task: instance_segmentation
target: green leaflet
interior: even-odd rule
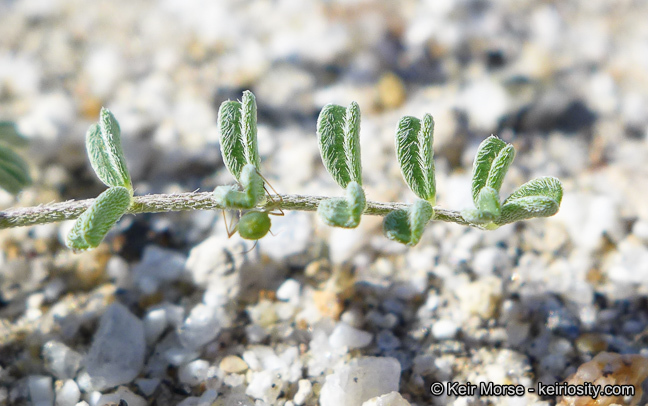
[[[359,225],[362,214],[366,207],[366,200],[364,192],[361,186],[356,181],[350,181],[346,189],[346,198],[335,198],[327,199],[321,202],[318,207],[318,214],[325,223],[330,226],[346,228],[354,228]]]
[[[480,192],[477,197],[476,204],[477,209],[470,209],[462,211],[462,216],[467,220],[475,224],[486,224],[492,222],[500,216],[501,212],[499,194],[493,187],[485,186]]]
[[[432,218],[434,214],[434,210],[431,204],[424,200],[419,200],[404,210],[397,210],[393,211],[386,216],[383,223],[383,231],[386,237],[392,240],[411,246],[417,245],[427,224]]]
[[[214,200],[219,204],[229,209],[250,209],[255,207],[262,202],[265,196],[264,181],[254,165],[250,164],[246,164],[241,171],[240,182],[243,188],[242,192],[231,186],[220,186],[215,189],[213,193]]]
[[[101,181],[109,187],[118,186],[124,187],[132,191],[132,186],[130,177],[126,164],[121,144],[119,124],[113,115],[108,109],[101,108],[99,124],[95,124],[90,127],[86,135],[86,147],[90,162],[95,172]]]
[[[117,186],[108,189],[98,196],[93,203],[76,221],[72,229],[67,236],[66,243],[68,247],[76,252],[85,250],[97,247],[111,228],[125,213],[130,205],[131,201],[131,191],[125,187]]]
[[[563,189],[560,181],[553,177],[542,177],[530,181],[524,184],[517,189],[507,198],[502,206],[501,218],[497,219],[496,224],[501,225],[536,217],[546,217],[554,215],[558,210],[562,199]]]
[[[255,96],[249,91],[245,91],[242,98],[242,102],[234,101],[226,101],[222,103],[219,109],[219,118],[221,149],[222,156],[226,166],[232,175],[239,181],[243,167],[247,164],[252,164],[258,171],[260,168],[260,157],[258,152],[257,133],[257,109]]]
[[[408,116],[402,118],[399,122],[396,135],[396,155],[404,178],[412,191],[420,198],[429,201],[431,205],[435,203],[436,194],[435,173],[432,144],[433,144],[434,121],[431,115],[425,114],[422,121],[414,117]]]
[[[501,187],[503,179],[515,155],[515,151],[512,145],[508,144],[494,136],[490,136],[480,144],[473,166],[472,187],[472,194],[475,205],[477,205],[477,198],[481,190],[486,186],[492,187],[498,192]]]
[[[24,188],[32,183],[29,173],[29,169],[26,163],[20,156],[10,149],[0,144],[0,186],[12,194],[17,194]]]
[[[360,111],[357,102],[352,102],[346,110],[343,106],[332,104],[325,105],[319,115],[317,125],[317,133],[320,151],[323,162],[327,170],[339,185],[344,189],[352,181],[362,186],[361,171],[361,163],[359,137],[360,121]]]
[[[246,213],[241,217],[237,226],[239,234],[242,238],[250,240],[257,240],[265,236],[268,232],[271,226],[271,221],[267,212],[254,210]]]

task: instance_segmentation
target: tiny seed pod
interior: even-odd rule
[[[244,214],[240,219],[237,226],[239,234],[242,238],[250,240],[257,240],[264,237],[269,232],[271,225],[271,221],[267,212],[254,210],[255,211],[250,211]]]
[[[97,247],[111,228],[123,215],[131,204],[131,196],[130,192],[127,188],[118,186],[109,188],[97,197],[90,208],[87,209],[76,221],[72,229],[69,233],[66,239],[66,245],[71,249],[77,252]]]
[[[358,226],[360,222],[362,214],[366,207],[366,200],[364,192],[362,188],[357,182],[350,181],[346,189],[346,198],[335,198],[327,199],[321,202],[318,207],[318,213],[321,219],[329,226],[345,228],[354,228]]]
[[[386,237],[392,240],[411,246],[417,245],[423,233],[425,227],[434,215],[434,208],[426,201],[422,200],[418,200],[406,209],[393,211],[386,216],[383,223],[383,231]]]

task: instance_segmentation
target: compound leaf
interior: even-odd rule
[[[360,112],[358,104],[353,101],[346,110],[342,105],[329,104],[323,107],[318,118],[317,127],[317,133],[320,152],[324,164],[327,170],[338,184],[345,189],[351,181],[361,184],[361,164],[359,139],[360,117]]]
[[[109,188],[97,197],[90,208],[87,209],[76,221],[72,229],[67,236],[66,241],[66,245],[74,251],[81,251],[97,247],[111,228],[125,213],[130,205],[131,201],[131,191],[124,187],[119,186]]]
[[[552,216],[558,211],[562,198],[563,191],[561,182],[557,179],[553,177],[544,177],[534,179],[524,184],[517,189],[507,198],[502,206],[501,217],[495,222],[500,225],[531,218]]]
[[[485,186],[489,186],[499,192],[504,177],[515,155],[515,151],[512,145],[508,144],[494,136],[490,136],[480,144],[473,166],[472,187],[472,194],[475,205],[477,205],[477,198],[480,192]]]
[[[411,246],[415,246],[419,242],[425,227],[434,215],[434,210],[431,204],[424,200],[418,200],[406,209],[393,211],[386,216],[383,223],[383,232],[387,238]]]
[[[15,194],[19,193],[22,189],[30,185],[32,181],[29,174],[29,169],[26,163],[20,156],[10,149],[4,146],[0,145],[0,187],[6,190],[10,193]]]
[[[99,123],[91,126],[86,134],[86,147],[91,165],[99,178],[103,183],[110,187],[119,186],[124,187],[132,191],[132,186],[130,176],[126,164],[122,148],[120,134],[120,128],[118,123],[113,114],[107,108],[101,108]]]
[[[408,116],[402,118],[399,122],[396,137],[396,155],[404,178],[410,188],[417,196],[434,204],[436,194],[435,173],[432,144],[433,142],[434,122],[431,115],[426,114],[422,121],[414,117]]]
[[[362,214],[366,207],[366,198],[363,189],[357,182],[351,181],[346,188],[346,198],[335,198],[327,199],[321,202],[318,207],[318,214],[323,221],[329,226],[347,228],[354,228],[359,225]]]
[[[239,102],[235,101],[225,101],[220,106],[218,115],[219,115],[218,121],[220,129],[220,135],[221,151],[224,162],[230,173],[238,180],[243,166],[247,163],[241,130],[241,119],[242,113]]]

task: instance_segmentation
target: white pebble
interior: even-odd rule
[[[167,327],[168,324],[165,310],[158,308],[159,309],[154,309],[147,312],[143,319],[145,336],[147,344],[152,344],[156,342]]]
[[[328,375],[320,393],[320,406],[356,406],[372,398],[394,391],[398,391],[401,371],[400,363],[393,357],[364,357],[352,360],[349,364],[337,369],[335,373]]]
[[[115,392],[108,394],[104,394],[99,397],[95,402],[91,402],[91,406],[103,406],[112,402],[119,404],[120,400],[124,400],[128,406],[146,406],[147,404],[146,400],[131,391],[127,387],[119,386]]]
[[[191,311],[184,323],[179,329],[178,335],[182,345],[189,349],[197,349],[216,338],[220,332],[221,326],[218,320],[216,312],[212,309],[202,304],[197,304]]]
[[[54,393],[52,385],[52,377],[48,376],[34,375],[28,376],[28,383],[29,395],[32,405],[37,406],[52,406],[54,402]]]
[[[293,302],[298,302],[299,298],[300,290],[300,286],[299,282],[293,279],[287,279],[278,289],[276,295],[277,299],[287,301]]]
[[[432,324],[432,333],[435,338],[439,340],[451,339],[454,338],[458,330],[456,323],[451,320],[442,319]]]
[[[85,359],[86,369],[91,378],[93,389],[101,390],[122,384],[131,382],[139,373],[143,367],[146,348],[143,323],[124,306],[118,303],[113,303],[105,312],[101,318],[88,354]]]
[[[361,348],[370,344],[373,338],[373,335],[365,331],[354,328],[343,322],[339,322],[335,327],[329,338],[329,343],[332,347],[337,348],[348,347],[349,349],[356,348]]]
[[[279,377],[276,372],[265,370],[253,374],[245,393],[249,396],[267,403],[274,403],[277,399],[283,388],[283,382]]]
[[[362,406],[410,406],[410,403],[401,396],[400,393],[394,391],[384,395],[377,397],[375,397],[363,403]]]
[[[206,360],[196,360],[181,366],[178,371],[178,379],[183,383],[191,386],[195,386],[203,382],[207,379],[209,364]]]
[[[143,378],[135,381],[135,382],[139,389],[142,394],[148,397],[152,395],[155,391],[161,382],[159,378],[143,379]]]
[[[78,386],[74,380],[68,378],[63,384],[56,392],[56,406],[72,406],[76,405],[80,401],[81,393]]]
[[[300,379],[298,382],[298,389],[293,398],[293,403],[298,406],[302,405],[308,400],[312,393],[312,383],[307,379]]]
[[[66,346],[66,345],[57,341],[49,341],[43,346],[42,353],[46,369],[53,374],[56,378],[61,379],[74,378],[81,366],[82,358],[80,354]]]

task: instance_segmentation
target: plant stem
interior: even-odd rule
[[[0,229],[51,223],[78,218],[92,204],[94,199],[74,201],[76,200],[24,208],[11,208],[0,212]],[[210,192],[171,194],[157,194],[134,197],[127,214],[132,214],[197,210],[220,210],[225,208],[215,203]],[[273,196],[274,200],[270,200],[258,208],[275,209],[305,211],[316,211],[320,201],[329,198],[323,196],[283,195]],[[406,208],[410,205],[403,203],[388,203],[367,201],[367,208],[363,214],[384,216],[394,210]],[[435,214],[433,219],[481,228],[483,227],[467,222],[459,212],[435,207]]]

